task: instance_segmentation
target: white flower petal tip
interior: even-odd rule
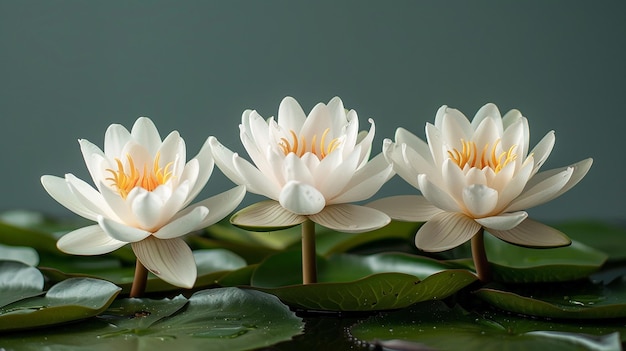
[[[448,250],[456,247],[468,241],[480,230],[481,226],[472,219],[462,214],[456,213],[444,212],[437,215],[420,227],[416,235],[415,242],[418,249],[428,252],[439,252]]]
[[[182,239],[175,239],[163,240],[152,237],[149,237],[144,240],[133,243],[132,248],[139,261],[152,273],[166,282],[179,287],[186,288],[192,288],[197,278],[197,267],[191,250]]]
[[[347,233],[358,233],[370,231],[381,228],[390,223],[391,219],[389,216],[382,212],[373,208],[349,204],[330,205],[318,214],[307,216],[314,222],[327,228]]]
[[[393,219],[396,220],[410,222],[423,222],[427,221],[437,214],[442,212],[442,210],[429,203],[423,196],[413,195],[402,195],[400,196],[393,196],[380,199],[371,202],[365,205],[367,207],[373,208],[385,213]]]
[[[245,208],[237,212],[231,217],[230,222],[236,226],[247,230],[258,231],[271,231],[289,228],[302,223],[307,220],[307,216],[298,215],[284,208],[278,202],[271,200],[256,203]]]
[[[489,230],[489,233],[509,243],[520,246],[532,248],[551,248],[569,246],[572,242],[565,234],[554,228],[527,218],[515,227],[509,230],[500,231],[496,230]]]
[[[326,202],[323,194],[319,192],[316,188],[310,185],[295,181],[291,181],[284,186],[279,197],[279,202],[283,207],[292,212],[299,215],[308,215],[320,212],[326,204]]]

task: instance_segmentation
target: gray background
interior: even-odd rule
[[[260,1],[0,1],[0,143],[2,170],[0,182],[0,210],[27,209],[65,216],[72,215],[45,193],[38,180],[42,174],[62,175],[67,172],[89,179],[76,140],[83,137],[101,146],[107,125],[120,122],[129,128],[138,116],[150,116],[164,135],[175,128],[182,133],[191,158],[209,135],[216,135],[225,145],[245,154],[237,136],[241,112],[250,107],[268,117],[276,114],[280,100],[287,95],[295,96],[307,112],[315,104],[340,95],[347,107],[356,109],[364,125],[369,116],[378,123],[374,150],[379,153],[383,138],[392,137],[396,127],[403,126],[423,138],[425,121],[433,121],[438,106],[445,104],[459,109],[470,117],[486,102],[495,102],[503,112],[516,107],[529,119],[533,146],[548,130],[556,130],[557,144],[544,169],[563,166],[590,156],[596,160],[588,176],[565,196],[529,211],[534,218],[552,220],[579,218],[626,220],[625,114],[623,110],[626,72],[626,8],[624,1],[318,1],[314,2]],[[217,169],[201,196],[205,197],[229,189],[232,185]],[[377,196],[417,192],[396,176]],[[246,204],[257,199],[248,195]]]

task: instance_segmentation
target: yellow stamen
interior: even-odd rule
[[[496,140],[491,148],[486,143],[479,155],[478,148],[475,142],[466,141],[462,139],[461,142],[462,146],[461,151],[454,149],[448,151],[448,157],[462,169],[466,166],[482,169],[486,167],[490,168],[496,173],[500,172],[505,166],[515,160],[517,156],[515,153],[516,145],[511,146],[508,150],[497,154],[496,148],[500,142],[500,139]]]
[[[107,178],[117,190],[120,196],[125,199],[133,188],[137,187],[141,187],[149,191],[153,191],[159,186],[167,182],[173,175],[171,169],[173,162],[168,163],[165,167],[159,167],[160,153],[156,154],[151,171],[146,163],[141,174],[135,166],[133,158],[128,154],[127,156],[129,173],[127,173],[121,160],[116,158],[117,167],[117,171],[112,169],[105,170],[111,173],[112,177]]]
[[[285,155],[293,153],[300,157],[304,156],[305,153],[311,153],[317,156],[320,160],[324,158],[333,151],[341,144],[338,138],[334,138],[327,144],[326,142],[327,136],[330,131],[330,128],[326,128],[321,136],[319,143],[317,141],[317,134],[311,137],[310,149],[307,148],[307,142],[304,136],[298,137],[294,130],[290,130],[291,140],[282,137],[279,145]]]

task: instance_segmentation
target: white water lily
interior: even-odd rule
[[[186,150],[184,141],[175,130],[162,140],[156,127],[150,119],[141,116],[134,124],[131,132],[117,124],[110,125],[105,134],[104,151],[87,140],[79,140],[83,156],[96,188],[71,174],[66,174],[64,178],[44,174],[41,179],[43,186],[54,199],[73,212],[98,224],[78,229],[64,235],[57,243],[59,249],[67,253],[81,255],[96,255],[108,253],[130,243],[137,258],[147,269],[163,280],[174,285],[187,288],[192,287],[196,279],[197,269],[191,250],[181,237],[186,234],[213,224],[222,219],[237,207],[245,195],[245,187],[239,186],[188,207],[207,182],[215,165],[206,142],[197,156],[185,163]]]
[[[256,167],[222,145],[213,137],[209,138],[216,164],[234,183],[246,185],[248,191],[265,196],[271,200],[257,203],[237,213],[231,220],[236,225],[254,228],[276,228],[294,226],[304,222],[308,219],[325,227],[345,232],[362,232],[379,228],[389,223],[390,218],[381,211],[348,203],[369,199],[395,173],[381,154],[368,161],[375,131],[374,122],[370,119],[370,131],[359,133],[359,125],[356,110],[345,111],[341,98],[335,97],[326,105],[319,102],[307,116],[294,98],[286,97],[280,104],[277,121],[273,117],[266,120],[255,111],[248,110],[243,113],[240,134],[241,141]]]
[[[420,191],[423,196],[397,196],[374,201],[368,205],[385,211],[394,219],[409,221],[427,221],[418,231],[415,241],[418,248],[427,251],[441,251],[453,248],[469,240],[480,230],[484,229],[496,237],[513,244],[530,247],[554,247],[570,245],[570,241],[564,234],[550,227],[527,218],[528,214],[524,210],[544,203],[561,195],[580,181],[591,167],[592,159],[586,159],[566,167],[539,172],[540,168],[551,152],[555,142],[554,131],[549,132],[529,153],[529,131],[527,119],[517,110],[512,110],[502,117],[497,107],[488,103],[478,111],[471,122],[459,111],[443,106],[438,110],[434,125],[427,122],[426,129],[427,143],[402,128],[397,129],[394,142],[385,139],[383,152],[401,177]]]

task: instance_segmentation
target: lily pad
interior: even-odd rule
[[[519,287],[512,291],[494,287],[484,287],[474,293],[480,298],[501,309],[522,314],[543,317],[570,319],[595,319],[618,318],[626,317],[626,277],[622,277],[606,285],[599,283],[583,282],[567,284],[554,284],[548,285]]]
[[[405,307],[417,302],[447,297],[473,282],[477,279],[475,275],[464,269],[452,269],[446,264],[424,257],[398,253],[394,254],[389,253],[366,256],[343,254],[334,255],[329,258],[318,257],[318,283],[305,285],[301,285],[301,257],[299,251],[288,251],[268,258],[258,266],[251,276],[251,287],[276,295],[284,302],[294,307],[312,310],[341,311],[372,311]]]
[[[110,305],[121,289],[110,282],[88,278],[71,278],[55,285],[42,297],[34,297],[3,306],[0,310],[0,330],[5,331],[47,326],[78,320],[97,315],[103,311]]]
[[[67,270],[72,273],[66,273],[59,269],[44,267],[40,268],[48,278],[58,281],[72,277],[88,277],[107,280],[114,283],[122,288],[124,292],[129,292],[134,278],[134,267],[122,266],[120,262],[112,258],[92,257],[73,257],[59,264],[61,269]],[[216,280],[226,273],[246,266],[245,260],[237,255],[227,250],[217,249],[213,250],[197,250],[193,252],[197,267],[198,276],[194,287],[209,286],[215,284]],[[179,288],[165,282],[150,273],[149,275],[145,292],[156,292],[177,290]]]
[[[9,260],[21,262],[28,265],[32,266],[36,266],[39,262],[39,256],[36,250],[30,247],[16,246],[9,246],[0,244],[0,260]]]
[[[579,322],[570,324],[516,317],[512,315],[489,312],[479,313],[470,312],[457,305],[451,308],[439,301],[433,301],[420,304],[398,311],[384,313],[370,318],[352,327],[350,331],[352,336],[362,341],[395,349],[418,350],[513,351],[534,350],[568,351],[573,350],[621,350],[621,343],[618,331],[623,333],[626,329],[621,322],[600,326],[593,323],[584,324]]]
[[[626,238],[626,227],[620,226],[598,221],[572,221],[553,225],[558,229],[567,235],[572,239],[583,243],[588,246],[601,251],[607,254],[610,261],[626,260],[626,251],[623,246],[624,238]]]
[[[275,297],[258,291],[229,288],[220,288],[197,292],[187,300],[181,296],[171,299],[160,300],[140,299],[128,299],[117,301],[110,309],[99,316],[78,326],[60,327],[43,331],[11,334],[3,338],[3,347],[15,347],[21,350],[81,350],[106,351],[111,350],[146,351],[170,349],[187,350],[248,350],[269,346],[302,333],[303,329],[303,321],[292,312]]]
[[[485,247],[488,259],[491,265],[495,281],[513,283],[560,282],[582,279],[599,270],[606,261],[608,255],[574,240],[569,247],[541,249],[526,248],[509,244],[490,235],[485,235]],[[473,262],[469,259],[455,261],[465,266],[473,268]]]
[[[44,278],[39,270],[25,263],[14,261],[0,261],[0,308],[17,301],[42,294],[44,285]]]
[[[318,254],[328,256],[337,253],[342,253],[363,245],[370,244],[384,240],[401,240],[413,244],[413,239],[417,231],[422,224],[409,222],[392,221],[391,223],[384,227],[369,232],[354,234],[341,233],[326,228],[318,227],[316,238],[316,247]]]

